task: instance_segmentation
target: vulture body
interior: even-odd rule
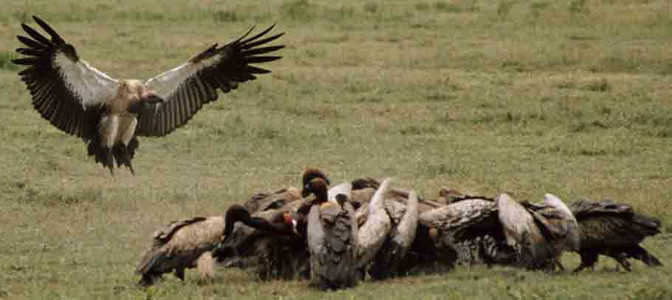
[[[357,267],[362,271],[374,258],[383,245],[387,238],[392,227],[390,218],[385,208],[385,198],[388,191],[391,179],[387,177],[380,185],[376,191],[368,206],[368,216],[365,223],[359,229],[358,235],[357,256]]]
[[[354,210],[348,200],[350,196],[350,185],[343,186],[328,194],[326,183],[322,178],[316,178],[309,181],[308,190],[315,194],[317,200],[312,205],[307,220],[307,241],[310,254],[311,284],[323,290],[334,290],[344,288],[354,287],[357,283],[356,271],[358,238],[357,234],[358,230]],[[329,201],[330,197],[337,201]]]
[[[454,253],[454,259],[450,264],[472,264],[485,263],[489,265],[494,264],[509,264],[515,262],[516,256],[512,248],[507,245],[504,233],[504,228],[499,219],[499,211],[496,203],[487,198],[473,198],[460,200],[425,212],[419,216],[419,223],[429,228],[429,235],[438,248],[447,248]]]
[[[198,266],[205,280],[212,276],[212,261],[211,252],[220,241],[225,227],[225,218],[221,216],[212,216],[210,217],[199,217],[178,220],[155,232],[153,236],[153,243],[151,249],[147,251],[135,270],[143,276],[139,283],[143,286],[151,285],[165,273],[174,272],[179,279],[184,280],[184,269]]]
[[[415,240],[418,224],[418,197],[412,190],[408,197],[406,205],[402,215],[399,219],[392,217],[393,223],[392,229],[387,239],[376,255],[369,271],[371,277],[377,279],[384,279],[393,276],[403,275],[408,270],[406,255],[412,246]],[[385,203],[396,207],[399,203],[395,201],[388,201]],[[388,212],[392,209],[387,208]],[[400,209],[394,208],[395,211]]]
[[[261,280],[275,279],[291,279],[307,275],[307,268],[308,254],[302,238],[296,235],[293,229],[294,220],[292,215],[302,202],[298,189],[290,188],[270,193],[256,193],[244,206],[234,205],[227,210],[227,220],[224,232],[224,239],[215,251],[214,256],[227,267],[256,268],[257,274]],[[254,213],[250,214],[247,208],[251,208]]]
[[[581,264],[574,272],[580,271],[587,267],[593,268],[598,261],[599,255],[606,255],[613,258],[628,271],[632,270],[627,259],[632,258],[637,259],[649,266],[662,266],[661,262],[652,254],[643,248],[640,244],[646,237],[655,235],[659,233],[661,224],[660,220],[635,212],[631,206],[617,203],[608,200],[602,201],[579,200],[570,204],[569,208],[577,219],[580,230],[580,248]]]
[[[96,69],[80,58],[74,46],[66,42],[56,31],[40,18],[33,16],[34,21],[51,37],[46,37],[26,24],[21,25],[28,36],[16,36],[24,46],[15,50],[24,57],[13,60],[15,64],[28,66],[18,73],[32,95],[32,104],[42,117],[60,130],[83,139],[88,148],[88,154],[113,173],[114,167],[126,166],[133,172],[132,160],[139,143],[138,136],[157,137],[164,136],[184,125],[207,103],[218,100],[217,90],[227,93],[240,83],[256,79],[256,75],[271,72],[251,65],[276,60],[280,56],[264,56],[284,47],[265,45],[283,34],[265,36],[273,26],[247,39],[248,32],[238,39],[220,47],[216,44],[179,66],[145,81],[115,79]]]
[[[503,226],[508,245],[514,248],[518,255],[518,265],[530,269],[553,270],[557,267],[564,269],[559,259],[561,254],[565,251],[575,251],[579,246],[579,232],[576,220],[566,205],[558,198],[551,194],[546,194],[542,202],[533,204],[528,202],[518,203],[505,194],[501,194],[496,200],[499,211],[499,219]]]

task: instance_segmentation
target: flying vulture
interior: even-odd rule
[[[282,57],[266,55],[285,47],[281,45],[267,46],[284,34],[267,35],[274,26],[248,38],[252,29],[236,40],[222,46],[215,44],[181,65],[145,81],[115,79],[98,70],[79,57],[74,46],[68,43],[40,18],[33,16],[34,21],[51,37],[46,37],[26,24],[21,25],[28,36],[16,36],[24,46],[15,50],[24,57],[13,60],[15,64],[28,66],[18,73],[32,95],[32,104],[41,115],[59,129],[69,134],[82,138],[88,146],[88,155],[94,156],[96,160],[113,173],[114,167],[126,166],[134,173],[131,161],[138,146],[138,136],[155,137],[165,136],[188,122],[205,103],[218,100],[218,89],[225,93],[237,88],[239,83],[256,79],[256,75],[270,73],[270,71],[250,65],[277,60]]]

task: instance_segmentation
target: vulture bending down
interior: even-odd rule
[[[538,269],[553,270],[557,267],[564,269],[560,263],[559,258],[563,251],[575,251],[579,249],[579,233],[577,221],[571,213],[569,209],[562,201],[552,194],[546,194],[542,202],[534,204],[528,202],[518,203],[505,194],[501,194],[496,200],[499,211],[499,218],[502,223],[508,244],[516,249],[519,257],[519,264],[523,267],[530,269]]]
[[[577,220],[580,230],[580,247],[581,265],[573,272],[577,272],[587,267],[593,268],[597,261],[600,254],[610,256],[619,262],[627,271],[631,271],[630,264],[626,258],[635,258],[650,266],[662,266],[662,264],[655,256],[639,245],[646,237],[655,235],[659,233],[661,224],[660,220],[641,214],[636,213],[631,206],[610,201],[598,201],[580,200],[570,204],[570,208]]]
[[[255,194],[243,205],[233,205],[227,210],[224,234],[224,239],[221,244],[214,252],[214,256],[227,267],[254,268],[262,280],[278,278],[291,279],[307,274],[307,266],[308,254],[303,239],[295,234],[293,230],[294,219],[292,216],[303,201],[298,190],[294,188],[289,188],[270,193],[263,192]]]
[[[271,72],[251,65],[276,60],[281,56],[265,56],[285,46],[266,46],[283,34],[266,36],[273,26],[251,37],[247,37],[251,30],[238,39],[220,47],[215,44],[181,65],[145,81],[115,79],[96,69],[80,58],[73,45],[69,44],[44,21],[34,15],[33,20],[51,37],[46,37],[26,24],[21,25],[28,36],[16,36],[24,46],[15,50],[24,57],[13,60],[15,64],[28,66],[18,73],[32,95],[32,104],[42,117],[60,130],[83,139],[88,146],[88,154],[113,173],[114,167],[126,166],[133,172],[132,160],[138,145],[138,136],[157,137],[164,136],[184,125],[207,103],[218,100],[217,89],[225,93],[237,88],[239,83],[256,79],[256,75]]]
[[[436,244],[438,249],[447,248],[454,252],[454,264],[468,264],[485,263],[489,265],[494,264],[510,264],[516,262],[515,250],[507,245],[504,231],[506,227],[499,218],[499,209],[495,202],[488,198],[472,197],[430,210],[423,213],[419,216],[419,223],[429,228],[429,235]]]
[[[151,285],[164,273],[175,272],[175,276],[184,281],[184,269],[198,266],[203,279],[208,279],[212,277],[212,259],[211,252],[221,239],[225,226],[225,218],[221,216],[212,216],[210,217],[199,217],[178,220],[155,232],[153,236],[153,244],[151,249],[145,254],[137,267],[136,272],[142,275],[139,284],[145,286]]]
[[[311,284],[323,290],[332,289],[332,290],[351,287],[357,285],[356,268],[357,262],[358,230],[354,210],[348,200],[350,196],[350,184],[345,188],[339,188],[338,194],[328,193],[326,180],[319,178],[314,178],[305,186],[306,194],[313,193],[316,200],[312,203],[307,220],[307,243],[310,254]],[[337,201],[328,201],[332,197]]]
[[[394,223],[387,239],[376,255],[369,271],[370,276],[376,279],[384,279],[392,276],[403,275],[408,270],[406,255],[415,240],[418,223],[418,197],[414,191],[410,191],[406,200],[406,204],[400,217],[396,218],[392,216],[391,219]],[[400,205],[398,202],[389,200],[384,204],[389,204],[391,208]]]

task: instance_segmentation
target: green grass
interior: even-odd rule
[[[54,0],[50,1],[9,1],[0,12],[0,100],[0,217],[4,234],[0,250],[0,298],[16,299],[105,298],[121,299],[250,297],[255,298],[496,298],[672,298],[671,268],[650,269],[637,262],[632,273],[615,272],[615,263],[605,258],[593,273],[555,275],[502,268],[466,267],[444,275],[411,277],[378,283],[365,283],[352,290],[326,294],[307,288],[306,282],[260,282],[245,272],[220,269],[214,285],[197,285],[195,273],[188,273],[185,285],[171,278],[147,291],[136,289],[133,271],[156,228],[180,217],[222,213],[231,203],[243,201],[255,191],[297,184],[302,165],[323,167],[335,183],[361,176],[395,176],[397,186],[413,188],[426,197],[434,197],[442,186],[492,195],[505,191],[518,200],[538,200],[549,191],[568,201],[584,197],[622,201],[663,220],[664,233],[644,244],[667,265],[672,264],[672,214],[668,209],[672,191],[672,8],[669,1],[428,1],[392,2],[380,0],[350,1],[172,1],[147,0],[128,2]],[[29,22],[32,14],[43,16],[92,64],[116,78],[147,78],[179,64],[215,42],[227,42],[256,24],[260,27],[273,23],[285,33],[283,59],[268,65],[274,71],[206,106],[189,124],[164,139],[142,139],[135,161],[137,176],[123,170],[113,177],[87,157],[83,142],[62,133],[39,117],[11,62],[21,22]],[[565,266],[577,267],[577,255],[566,254]]]

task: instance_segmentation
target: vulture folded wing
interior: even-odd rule
[[[562,226],[565,230],[564,240],[562,244],[565,250],[574,251],[578,251],[580,248],[580,231],[578,223],[568,206],[560,199],[555,195],[547,193],[544,197],[543,203],[555,209],[563,225]]]
[[[430,228],[437,228],[443,231],[450,232],[459,238],[461,234],[465,233],[471,228],[489,227],[497,213],[497,206],[492,202],[479,199],[472,199],[474,200],[461,201],[430,210],[419,215],[419,223]]]
[[[239,83],[256,79],[255,74],[265,74],[271,71],[250,65],[277,60],[281,56],[270,56],[266,55],[285,47],[281,45],[273,46],[265,46],[278,38],[284,33],[276,34],[268,37],[264,36],[274,27],[272,26],[256,35],[246,38],[250,31],[238,39],[221,47],[214,45],[183,64],[146,81],[145,86],[167,101],[154,107],[147,107],[141,112],[137,134],[144,136],[164,136],[185,124],[199,111],[203,104],[218,100],[217,90],[227,93],[232,89],[236,89]]]
[[[206,217],[196,217],[190,218],[180,219],[176,221],[172,222],[164,227],[154,232],[153,236],[154,240],[154,245],[159,246],[164,244],[168,242],[176,231],[185,226],[206,220]]]
[[[17,36],[18,40],[26,46],[15,50],[24,57],[13,60],[15,64],[29,66],[18,73],[24,82],[32,95],[32,105],[40,112],[41,116],[59,129],[65,132],[87,140],[95,133],[102,106],[106,101],[116,96],[118,88],[118,81],[99,71],[78,57],[74,47],[62,39],[49,25],[36,16],[32,17],[42,29],[50,35],[50,40],[26,24],[22,24],[22,28],[31,37]]]
[[[523,266],[533,267],[542,264],[547,257],[550,250],[550,246],[546,241],[535,222],[533,217],[526,208],[511,198],[506,194],[501,194],[496,200],[497,207],[499,212],[499,220],[504,230],[508,245],[512,247],[518,251]]]

